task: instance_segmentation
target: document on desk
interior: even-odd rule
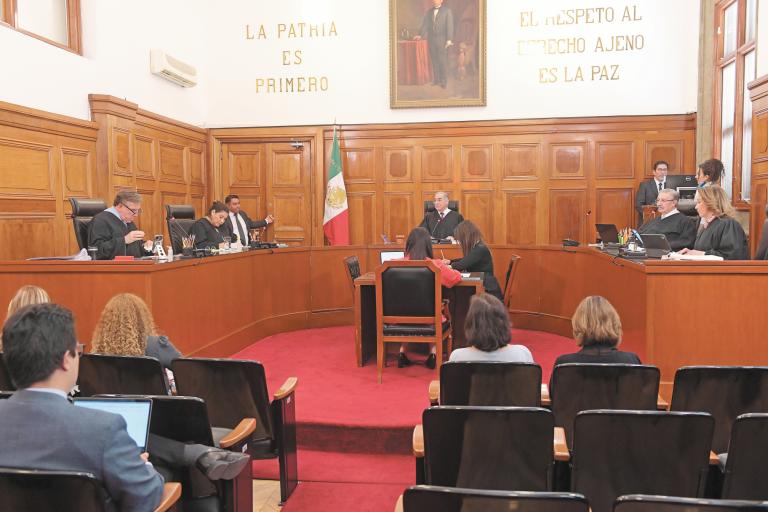
[[[463,280],[482,280],[483,278],[483,273],[479,272],[470,273],[466,272],[461,272],[461,276]]]
[[[682,254],[675,252],[671,252],[662,259],[669,259],[679,261],[723,261],[722,257],[714,255],[700,255]]]

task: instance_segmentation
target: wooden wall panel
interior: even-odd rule
[[[414,207],[414,195],[410,192],[384,192],[383,199],[384,228],[382,231],[387,234],[393,240],[400,236],[407,237],[408,233],[421,221],[421,215],[417,221],[412,214]]]
[[[462,205],[461,210],[463,215],[466,219],[470,219],[475,223],[482,233],[491,233],[493,228],[494,208],[494,200],[493,202],[494,192],[491,190],[474,190],[470,191],[465,191],[462,195],[461,199]]]
[[[526,144],[513,144],[502,144],[502,153],[503,157],[502,166],[502,175],[504,180],[515,179],[536,178],[539,171],[541,158],[541,145],[536,143]]]
[[[630,188],[626,188],[618,189],[597,189],[595,193],[596,197],[596,206],[594,223],[614,224],[620,228],[632,225],[634,206],[634,191]],[[590,225],[586,227],[589,232],[594,231],[594,226]]]
[[[376,199],[373,192],[349,192],[348,196],[349,216],[359,219],[363,219],[361,221],[350,225],[350,243],[353,245],[368,245],[381,242],[378,237],[375,231],[376,221]]]
[[[503,243],[518,245],[532,245],[536,243],[536,227],[537,221],[536,217],[537,207],[537,191],[533,190],[504,191],[505,199],[504,204],[506,213],[504,219],[506,226],[505,238]]]
[[[609,178],[632,178],[634,158],[633,153],[633,142],[597,142],[597,157],[596,176],[598,179]]]
[[[550,230],[549,244],[560,244],[566,238],[577,240],[584,240],[586,231],[586,190],[563,189],[565,190],[551,190],[549,195],[550,207]]]
[[[763,231],[763,227],[766,216],[766,207],[768,207],[768,75],[748,84],[752,105],[752,151],[751,192],[750,211],[751,215],[750,224],[750,241],[751,255],[754,256]]]

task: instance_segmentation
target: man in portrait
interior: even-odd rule
[[[433,8],[428,10],[424,16],[419,35],[415,36],[414,40],[427,39],[430,58],[433,74],[433,84],[447,88],[448,60],[447,49],[453,45],[454,29],[454,21],[451,9],[443,6],[443,0],[433,0]]]

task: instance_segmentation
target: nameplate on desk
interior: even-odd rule
[[[119,256],[115,256],[114,261],[133,261],[135,260],[134,256],[130,256],[117,255]]]

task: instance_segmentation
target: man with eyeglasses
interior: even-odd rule
[[[97,247],[96,260],[110,260],[118,256],[130,256],[139,257],[151,254],[153,241],[144,241],[145,233],[137,229],[134,221],[141,212],[141,196],[138,192],[131,190],[120,190],[115,197],[113,206],[94,216],[89,226],[88,237],[88,247]]]
[[[697,218],[689,217],[676,210],[680,194],[674,189],[663,189],[658,194],[656,201],[657,209],[661,216],[651,220],[641,226],[638,231],[642,234],[664,234],[674,252],[686,248],[692,248],[695,242],[697,231]]]
[[[666,182],[669,165],[666,161],[660,160],[653,163],[653,178],[645,181],[641,183],[637,192],[635,200],[636,205],[636,209],[639,215],[639,223],[643,225],[643,206],[655,204],[658,195],[662,190],[666,188]]]

